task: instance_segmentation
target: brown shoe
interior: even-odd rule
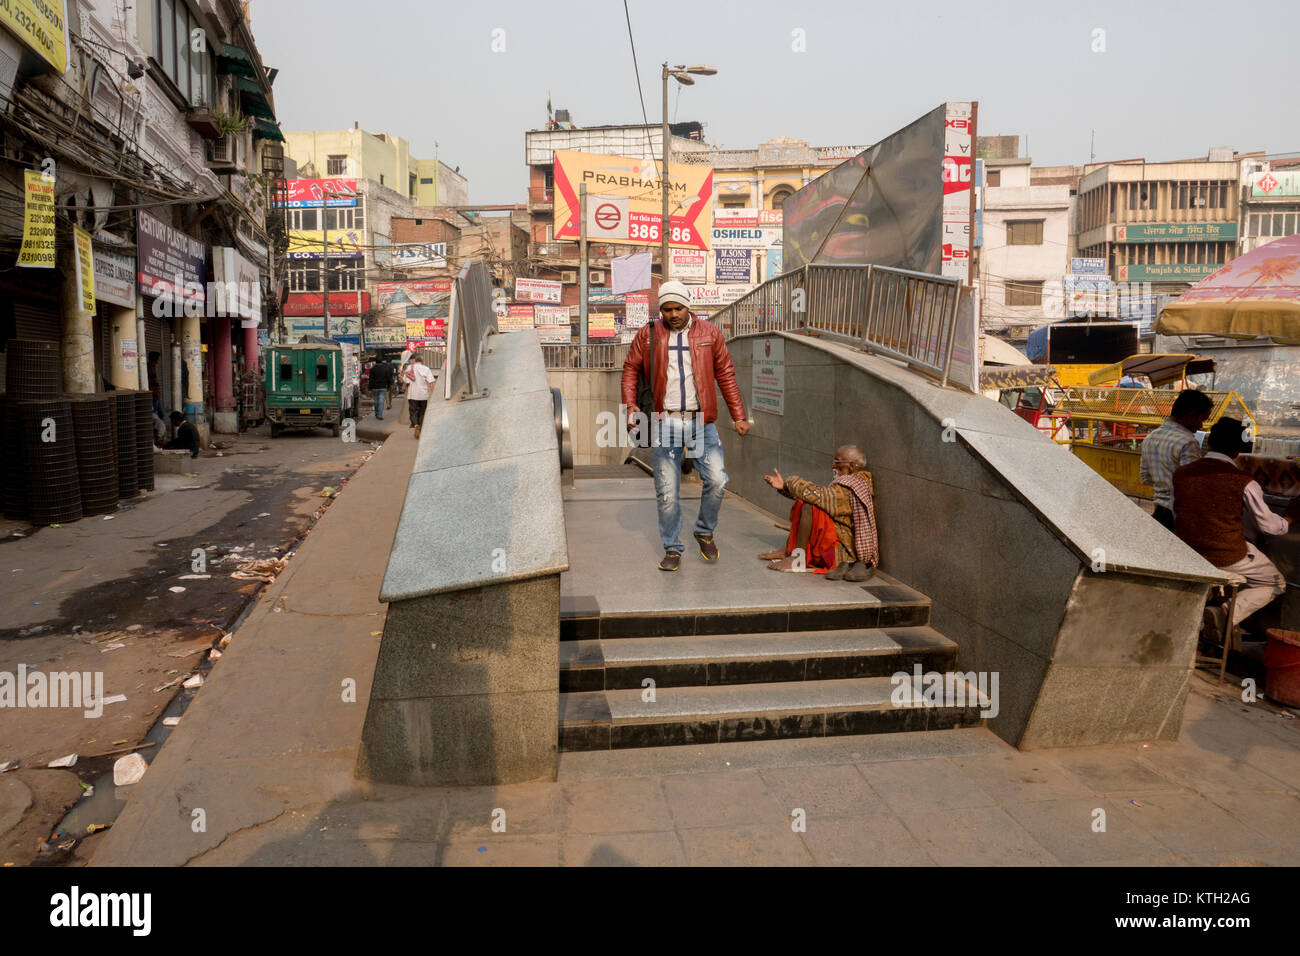
[[[677,571],[680,565],[681,557],[681,552],[667,551],[658,566],[661,570],[673,572]]]
[[[865,581],[871,578],[875,572],[875,568],[867,566],[864,562],[859,561],[850,566],[844,577],[846,581],[858,583]]]
[[[421,426],[417,425],[414,428],[414,436],[417,440],[420,436],[421,432]]]
[[[837,581],[843,579],[849,567],[849,563],[845,562],[837,565],[828,571],[824,576],[825,580]]]
[[[707,561],[716,561],[719,556],[719,551],[712,535],[705,536],[696,533],[694,536],[701,549],[701,556]]]

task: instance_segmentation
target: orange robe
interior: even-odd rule
[[[790,556],[798,544],[798,533],[803,507],[812,508],[812,521],[809,539],[806,551],[806,567],[827,570],[836,566],[837,530],[834,522],[824,509],[796,500],[790,511],[790,521],[791,527],[785,548],[786,555]]]

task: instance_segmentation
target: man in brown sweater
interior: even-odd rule
[[[1276,535],[1288,533],[1294,515],[1289,508],[1287,517],[1276,515],[1265,503],[1261,486],[1238,468],[1233,460],[1251,446],[1243,438],[1243,422],[1223,417],[1212,427],[1206,440],[1207,453],[1200,459],[1173,471],[1174,533],[1218,569],[1243,576],[1247,581],[1238,593],[1232,625],[1237,624],[1285,592],[1285,579],[1274,564],[1245,535],[1244,513],[1249,511],[1261,533]]]

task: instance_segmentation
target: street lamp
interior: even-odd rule
[[[669,187],[670,138],[667,114],[668,106],[668,80],[670,76],[683,85],[695,85],[690,74],[706,76],[714,75],[718,72],[716,68],[706,65],[678,66],[670,68],[666,62],[662,66],[662,177],[661,181],[662,201],[661,246],[662,275],[663,281],[668,281],[670,274],[669,243],[670,230]]]

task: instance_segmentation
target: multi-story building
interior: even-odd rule
[[[285,132],[286,151],[298,161],[302,176],[316,178],[347,178],[372,181],[391,190],[416,205],[425,206],[468,204],[468,181],[460,172],[437,159],[419,159],[412,156],[409,140],[383,132],[373,133],[361,129],[357,123],[353,129]]]
[[[1240,205],[1240,163],[1231,149],[1212,150],[1206,160],[1148,163],[1141,160],[1097,165],[1078,181],[1078,255],[1104,259],[1112,279],[1119,283],[1149,283],[1151,295],[1179,294],[1236,256]]]
[[[50,188],[55,205],[47,259],[32,266],[0,270],[0,347],[11,338],[59,340],[63,354],[63,391],[74,393],[152,385],[165,410],[182,409],[200,429],[237,430],[236,366],[255,377],[270,255],[265,224],[266,193],[254,180],[265,171],[277,176],[282,158],[271,90],[274,73],[263,66],[243,7],[235,0],[145,0],[124,6],[76,0],[44,0],[33,7],[45,23],[6,16],[0,29],[0,90],[6,146],[0,177],[13,202],[0,205],[0,248],[15,256],[22,241],[25,186],[34,171]],[[74,226],[90,236],[96,277],[94,310],[87,310],[75,294]],[[240,299],[231,308],[226,287],[214,296],[214,282],[229,283]]]
[[[1245,160],[1242,165],[1241,213],[1239,253],[1243,254],[1279,238],[1300,233],[1300,159],[1292,158],[1285,160]]]
[[[1067,184],[1033,185],[1030,158],[983,158],[982,228],[978,262],[981,329],[1010,340],[1023,341],[1033,328],[1062,317],[1062,277],[1068,270],[1070,207],[1070,190]]]

